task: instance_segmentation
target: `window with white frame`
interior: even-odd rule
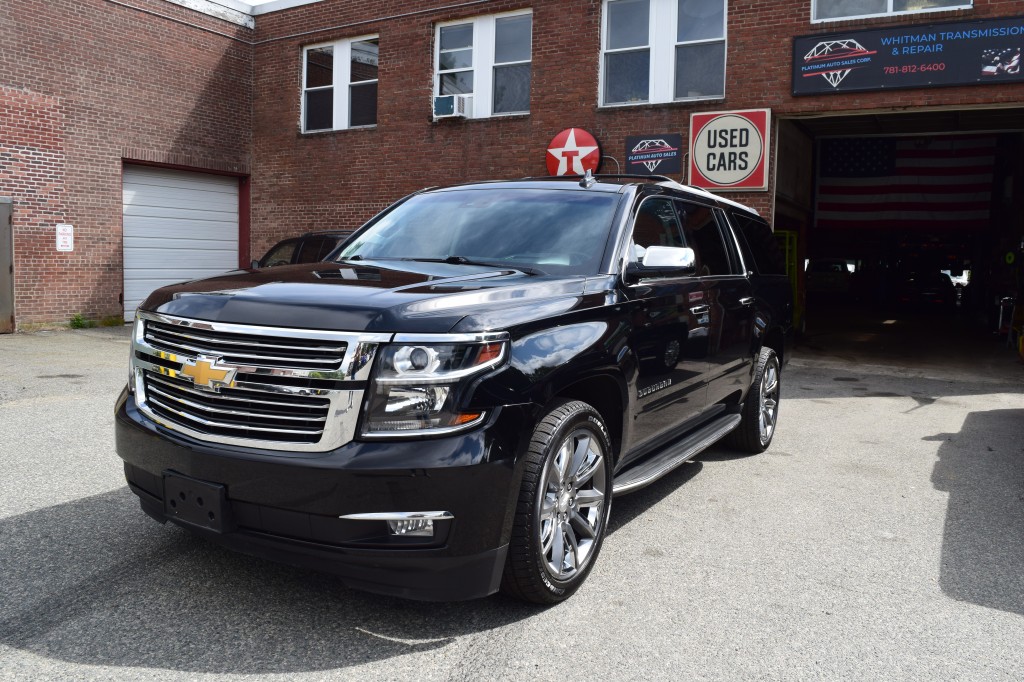
[[[435,95],[463,95],[471,98],[471,105],[466,108],[472,118],[529,112],[532,44],[532,12],[519,12],[513,14],[478,17],[471,20],[439,25],[437,29],[435,71],[436,76]]]
[[[822,21],[892,15],[973,7],[973,0],[813,0],[812,21]]]
[[[725,93],[726,27],[726,0],[606,0],[604,9],[601,101],[603,105],[635,104],[722,98]],[[673,68],[662,68],[670,63]]]
[[[367,36],[354,39],[306,47],[303,53],[303,77],[302,128],[304,132],[311,132],[373,126],[377,124],[379,42],[377,36]]]

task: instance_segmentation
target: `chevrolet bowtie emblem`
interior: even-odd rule
[[[237,369],[233,367],[218,367],[221,358],[200,355],[192,362],[186,360],[180,373],[192,378],[196,388],[217,392],[224,387],[230,388],[234,386]]]

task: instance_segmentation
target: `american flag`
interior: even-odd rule
[[[992,136],[948,136],[944,137],[857,138],[826,139],[822,141],[817,185],[816,226],[825,229],[859,229],[952,228],[961,229],[984,228],[988,226],[991,202],[996,138]]]

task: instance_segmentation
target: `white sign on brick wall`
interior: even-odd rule
[[[56,224],[56,248],[58,252],[70,252],[74,250],[74,229],[72,224]]]

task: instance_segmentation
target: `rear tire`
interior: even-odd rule
[[[768,347],[762,347],[755,372],[755,377],[741,410],[742,421],[739,426],[726,437],[725,444],[740,451],[755,454],[763,452],[768,448],[774,435],[777,422],[780,397],[780,363],[774,350]]]
[[[612,486],[612,449],[607,430],[600,415],[591,405],[578,401],[563,401],[555,404],[534,430],[525,459],[525,466],[501,589],[507,595],[526,601],[541,604],[554,604],[566,599],[580,587],[594,565],[606,530],[610,509]]]

